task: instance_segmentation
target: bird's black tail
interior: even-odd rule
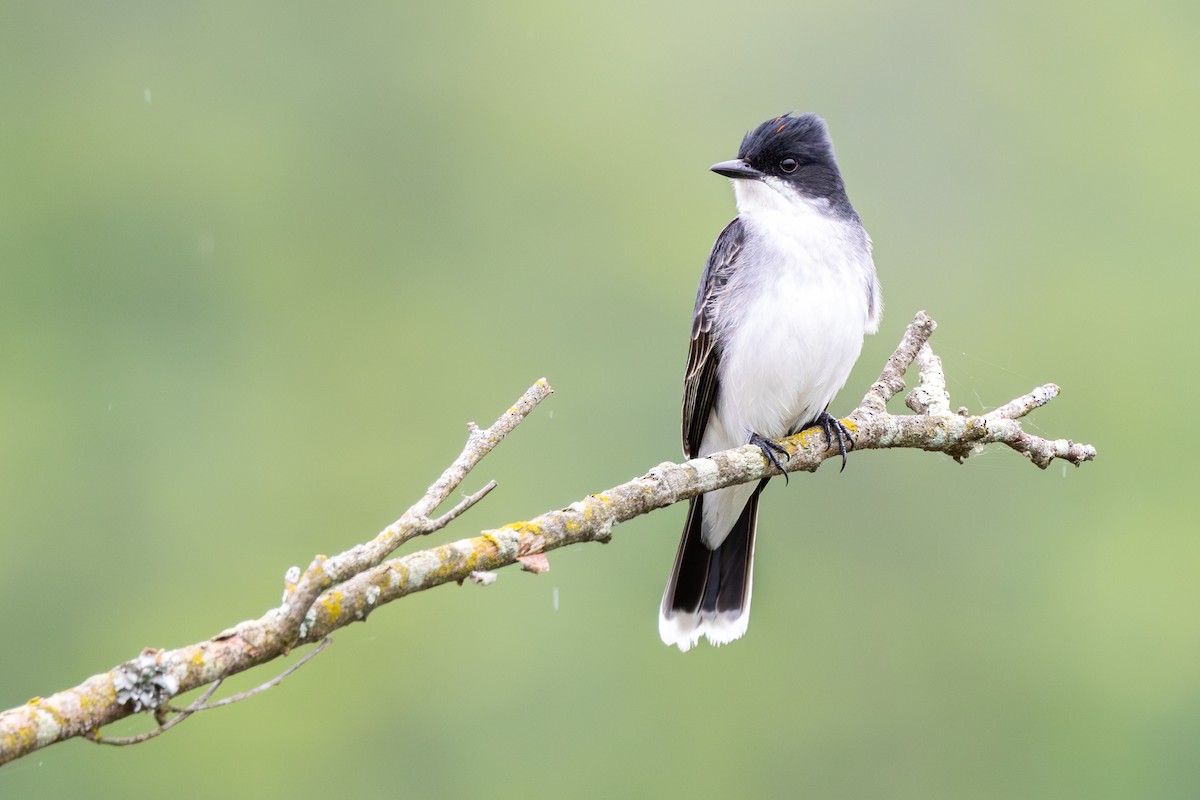
[[[754,491],[729,533],[716,549],[709,550],[702,537],[704,495],[691,499],[687,519],[670,580],[665,591],[660,612],[660,635],[664,643],[688,650],[704,635],[713,645],[724,644],[745,634],[748,623],[752,585],[753,558],[759,496],[767,482],[765,478]]]

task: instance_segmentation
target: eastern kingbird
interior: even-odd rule
[[[739,215],[718,235],[700,281],[694,312],[683,399],[682,426],[684,454],[691,459],[751,442],[760,446],[765,457],[782,470],[778,455],[786,452],[770,441],[818,424],[845,459],[846,430],[826,410],[860,354],[864,334],[877,332],[883,306],[868,236],[846,193],[824,120],[813,114],[788,115],[765,122],[744,136],[737,159],[718,163],[710,170],[731,180]],[[704,635],[713,646],[728,643],[746,633],[750,610],[753,558],[759,496],[769,479],[730,487],[692,498],[673,570],[661,604],[659,627],[662,640],[687,652]]]

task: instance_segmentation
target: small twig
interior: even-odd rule
[[[916,357],[921,347],[926,343],[936,327],[936,322],[924,311],[919,311],[907,327],[899,345],[888,359],[877,381],[871,386],[860,405],[873,413],[885,413],[887,402],[905,389],[904,374]]]
[[[1064,439],[1049,440],[1030,434],[1022,432],[1003,443],[1028,458],[1041,469],[1046,469],[1054,459],[1065,460],[1077,466],[1096,457],[1096,451],[1093,446]],[[1012,421],[1004,420],[992,424],[1018,424]]]
[[[469,472],[488,454],[554,390],[544,377],[536,382],[489,428],[480,429],[473,422],[468,426],[469,432],[467,441],[460,455],[404,514],[370,541],[329,559],[326,569],[337,583],[380,563],[402,543],[431,529],[430,514],[458,487]]]
[[[984,415],[988,419],[1007,419],[1014,420],[1024,416],[1058,396],[1060,389],[1056,384],[1046,384],[1034,389],[1030,392],[1003,405]]]
[[[481,430],[472,423],[469,427],[470,432],[467,445],[459,456],[430,487],[425,496],[413,507],[416,512],[427,517],[442,503],[481,459],[489,453],[554,390],[545,379],[541,378],[533,385],[489,428]]]
[[[906,405],[916,413],[947,417],[951,412],[945,377],[941,360],[934,353],[927,341],[918,350],[915,362],[918,368],[919,382],[906,398]]]
[[[117,746],[126,746],[140,743],[156,737],[174,727],[200,709],[195,707],[190,707],[180,710],[178,714],[155,728],[137,735],[125,737],[103,737],[98,730],[90,731],[82,735],[87,739],[97,744],[101,744]],[[218,679],[197,699],[196,703],[203,703],[217,690],[224,679]]]
[[[429,523],[429,532],[439,530],[476,504],[495,488],[497,484],[495,480],[490,480],[486,485],[473,494],[465,498],[447,512]]]
[[[190,713],[209,710],[241,701],[275,687],[285,679],[325,649],[333,640],[329,637],[324,637],[313,650],[306,654],[286,670],[270,680],[252,689],[229,696],[213,703],[194,704],[187,709]]]

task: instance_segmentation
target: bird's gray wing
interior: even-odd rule
[[[698,288],[684,387],[682,418],[682,432],[684,453],[688,458],[697,457],[718,390],[718,377],[721,348],[713,325],[715,308],[733,271],[744,243],[744,229],[739,219],[734,219],[721,233],[714,244]]]

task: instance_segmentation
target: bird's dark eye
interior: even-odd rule
[[[781,170],[786,173],[791,173],[795,171],[799,163],[794,158],[784,158],[779,165]]]

